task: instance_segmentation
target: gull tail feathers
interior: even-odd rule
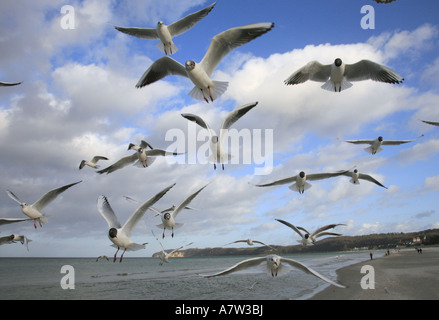
[[[177,46],[176,46],[172,41],[170,45],[166,45],[162,42],[160,41],[156,46],[161,52],[167,55],[171,55],[177,52],[178,50]]]
[[[340,92],[343,90],[345,90],[353,86],[353,84],[343,79],[340,85],[340,83],[334,84],[331,80],[326,81],[321,87],[322,89],[333,92]]]
[[[296,183],[295,183],[288,187],[288,188],[293,191],[300,192],[302,191],[297,185]],[[307,182],[305,182],[305,184],[303,188],[303,191],[304,191],[310,188],[312,185]]]
[[[207,102],[216,100],[218,98],[227,90],[228,86],[228,82],[218,81],[213,81],[214,85],[210,88],[210,94],[208,91],[204,92],[196,86],[190,91],[188,95],[194,99],[203,101],[203,100]]]
[[[367,152],[373,154],[377,153],[382,151],[383,150],[380,146],[379,148],[375,150],[371,147],[368,147],[364,149]]]

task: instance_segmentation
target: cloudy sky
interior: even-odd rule
[[[4,191],[10,189],[24,202],[32,203],[49,190],[82,180],[45,208],[44,213],[50,216],[47,224],[35,230],[30,221],[0,227],[0,235],[23,234],[32,240],[28,252],[21,244],[0,246],[0,256],[48,257],[113,255],[115,251],[107,237],[107,224],[97,211],[97,197],[105,194],[123,225],[137,205],[124,199],[124,194],[143,202],[169,185],[177,183],[155,206],[160,210],[179,203],[203,185],[210,183],[190,205],[197,210],[181,212],[177,221],[185,224],[171,237],[169,231],[162,242],[166,248],[174,248],[189,242],[199,248],[220,246],[235,240],[251,238],[272,244],[289,245],[300,239],[289,229],[273,219],[279,218],[312,230],[328,223],[345,223],[336,230],[346,235],[394,232],[409,232],[439,227],[437,196],[439,188],[439,129],[420,120],[439,121],[439,37],[438,2],[401,0],[386,5],[367,0],[301,1],[219,0],[209,15],[190,30],[174,39],[179,51],[171,57],[178,61],[201,60],[213,36],[229,28],[257,22],[275,22],[275,27],[270,32],[230,53],[219,65],[213,79],[229,82],[228,91],[219,99],[209,104],[188,97],[193,85],[187,78],[172,76],[138,90],[135,85],[146,68],[163,55],[156,47],[157,41],[138,39],[118,32],[113,26],[154,27],[159,19],[169,24],[214,2],[201,0],[119,1],[87,0],[79,1],[27,0],[19,1],[5,0],[0,2],[0,81],[24,81],[20,86],[0,88],[0,214],[6,218],[25,218],[20,208]],[[186,155],[170,160],[158,159],[147,169],[129,166],[107,175],[99,175],[90,167],[78,170],[79,162],[99,154],[110,159],[99,163],[104,167],[129,154],[128,144],[147,140],[154,148],[171,149],[177,144],[188,149],[196,136],[196,151],[206,146],[206,133],[182,117],[180,113],[194,113],[203,117],[213,129],[218,130],[224,117],[233,109],[256,100],[258,104],[232,127],[253,134],[234,152],[235,160],[251,154],[251,162],[226,165],[225,170],[215,170],[202,156]],[[312,59],[328,65],[338,56],[347,64],[367,59],[386,65],[404,77],[404,84],[394,85],[364,81],[341,93],[323,91],[318,82],[308,82],[295,86],[285,86],[283,80]],[[292,176],[301,171],[312,173],[354,168],[371,175],[389,188],[385,189],[365,181],[353,186],[346,177],[311,182],[313,186],[302,195],[289,190],[288,185],[260,188],[253,185]],[[160,236],[159,219],[149,210],[133,231],[132,241],[149,243],[146,249],[125,255],[147,257],[160,249],[150,230]],[[345,143],[349,139],[414,139],[422,134],[423,138],[413,143],[387,147],[376,155],[365,153],[364,146]],[[73,29],[66,28],[64,4],[74,8]],[[373,24],[374,29],[363,29],[366,18]]]

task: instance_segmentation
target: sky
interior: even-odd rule
[[[0,226],[0,235],[22,234],[32,240],[28,252],[22,244],[0,245],[0,257],[92,257],[115,254],[107,235],[108,225],[98,212],[96,202],[100,195],[106,195],[122,225],[138,206],[123,197],[129,196],[143,202],[169,185],[176,184],[155,206],[159,210],[179,203],[204,185],[209,184],[190,204],[195,210],[181,211],[176,221],[185,224],[171,238],[169,230],[161,241],[166,249],[193,242],[192,248],[218,247],[236,240],[250,238],[274,245],[294,245],[300,239],[293,231],[275,220],[279,218],[311,230],[332,223],[343,223],[336,231],[348,236],[394,232],[412,232],[439,227],[437,196],[439,189],[439,129],[420,120],[439,121],[439,21],[437,17],[439,2],[432,0],[398,0],[389,4],[378,4],[371,0],[296,1],[218,0],[213,10],[190,30],[173,39],[179,50],[171,57],[180,62],[202,59],[213,36],[230,28],[258,22],[275,22],[275,27],[270,32],[234,50],[223,59],[213,74],[212,79],[230,82],[227,91],[211,104],[187,96],[194,85],[187,78],[171,76],[140,89],[135,88],[137,81],[152,63],[164,55],[155,47],[158,41],[138,39],[117,31],[113,26],[154,28],[159,19],[169,24],[214,2],[198,0],[121,1],[79,0],[66,2],[49,0],[0,1],[0,81],[24,81],[20,86],[0,88],[0,216],[6,218],[25,218],[19,206],[7,196],[5,190],[12,190],[23,202],[32,203],[48,191],[78,181],[82,182],[66,191],[42,211],[50,217],[48,223],[34,230],[32,221]],[[368,59],[387,66],[405,78],[401,85],[363,81],[340,93],[322,91],[320,83],[310,81],[296,86],[287,86],[282,82],[299,68],[313,60],[330,65],[339,56],[346,64]],[[205,131],[183,118],[181,113],[194,113],[205,119],[214,130],[218,130],[225,116],[235,108],[255,101],[259,104],[233,125],[237,131],[252,133],[233,152],[237,163],[225,165],[225,170],[215,170],[203,157],[207,139]],[[192,147],[199,153],[157,160],[148,168],[129,166],[107,175],[99,175],[91,168],[78,169],[80,161],[100,154],[111,160],[98,162],[102,168],[131,153],[127,148],[129,143],[139,144],[143,139],[156,148],[172,150],[175,146]],[[366,181],[354,186],[345,176],[312,182],[312,187],[301,194],[291,191],[286,185],[261,188],[254,186],[295,175],[301,171],[316,173],[354,168],[374,177],[389,189],[384,189]],[[149,210],[133,230],[131,240],[140,243],[149,242],[145,250],[125,253],[125,257],[149,257],[161,248],[150,230],[161,237],[160,220]],[[422,139],[408,144],[384,147],[382,152],[372,155],[362,150],[365,146],[349,144],[343,140],[367,139],[410,140],[424,134]],[[68,12],[62,9],[66,4],[74,8]],[[66,21],[67,14],[74,14],[73,20]],[[251,155],[251,161],[244,161],[244,155]]]

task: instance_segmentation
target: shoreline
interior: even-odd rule
[[[439,247],[422,247],[422,253],[418,253],[415,248],[403,249],[398,252],[391,252],[389,256],[384,255],[372,260],[367,260],[341,268],[336,271],[337,275],[337,282],[347,286],[347,288],[339,288],[331,285],[306,300],[435,300],[439,299]]]

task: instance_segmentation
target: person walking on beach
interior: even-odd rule
[[[370,253],[370,259],[372,260],[373,259],[373,255],[371,251]]]

